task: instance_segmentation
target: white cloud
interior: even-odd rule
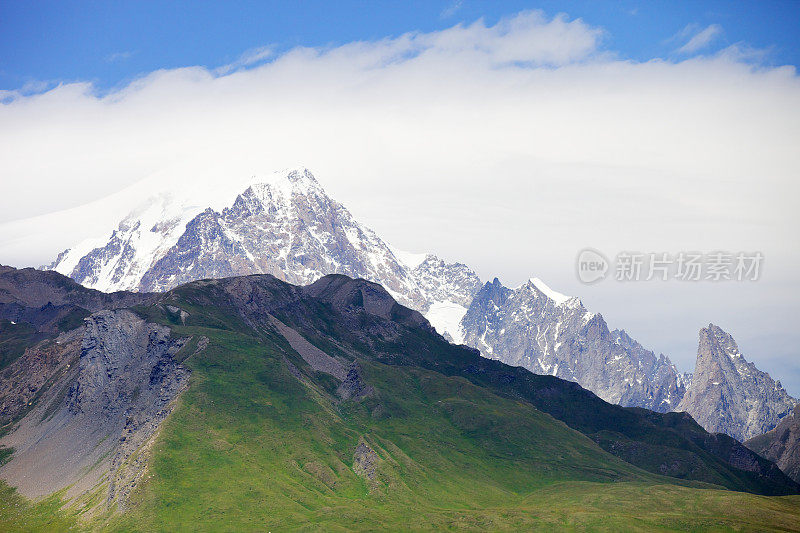
[[[439,14],[442,19],[446,19],[451,17],[461,9],[463,5],[463,0],[455,0]]]
[[[710,322],[728,324],[734,336],[748,337],[765,331],[800,344],[793,317],[800,315],[796,229],[800,224],[794,201],[800,191],[800,83],[793,67],[762,68],[732,51],[678,61],[624,62],[602,47],[604,32],[579,20],[526,12],[489,27],[482,21],[443,30],[325,48],[297,48],[277,56],[255,51],[226,71],[195,67],[152,72],[113,94],[98,96],[90,83],[65,83],[39,95],[0,95],[0,203],[0,262],[18,265],[48,263],[57,252],[86,236],[105,236],[135,193],[107,197],[160,170],[154,187],[173,178],[193,187],[304,162],[317,173],[327,190],[394,245],[412,251],[431,250],[472,265],[484,278],[496,275],[512,286],[536,274],[561,292],[578,295],[649,346],[667,352],[686,368],[691,361],[697,328]],[[611,255],[619,251],[760,250],[766,254],[764,280],[752,285],[703,285],[702,292],[667,285],[602,283],[588,288],[577,283],[572,270],[576,252],[589,245]]]
[[[130,51],[123,51],[121,52],[117,52],[110,54],[105,58],[107,63],[111,63],[124,61],[128,59],[134,55],[134,52]]]
[[[701,29],[695,24],[689,24],[680,32],[673,37],[673,40],[681,40],[688,39],[676,52],[680,54],[691,54],[708,47],[710,44],[722,34],[722,27],[717,24],[713,24]]]
[[[264,46],[251,49],[246,51],[236,60],[228,64],[217,68],[214,72],[218,75],[224,75],[240,69],[253,66],[263,62],[273,57],[275,53],[272,46]]]

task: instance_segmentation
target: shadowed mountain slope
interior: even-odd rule
[[[800,404],[794,408],[792,413],[782,419],[778,426],[766,433],[745,441],[745,445],[762,456],[776,463],[781,470],[794,480],[800,483]]]

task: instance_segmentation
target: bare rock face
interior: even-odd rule
[[[588,312],[578,298],[565,296],[551,290],[537,278],[515,289],[506,288],[496,279],[484,286],[475,298],[461,323],[466,344],[480,350],[483,355],[516,366],[520,366],[538,374],[548,374],[578,383],[608,402],[629,406],[638,406],[661,412],[671,411],[680,400],[684,392],[682,379],[674,366],[664,355],[658,356],[647,350],[621,330],[610,331],[601,315]]]
[[[800,403],[794,409],[791,414],[783,418],[775,428],[764,434],[745,441],[746,446],[768,460],[775,462],[780,469],[793,480],[800,483]]]
[[[83,329],[78,360],[69,372],[50,372],[55,381],[11,433],[0,439],[0,445],[15,448],[11,460],[0,468],[0,476],[29,497],[38,497],[68,487],[67,496],[74,497],[106,481],[109,486],[108,501],[122,504],[133,485],[142,476],[146,461],[132,464],[128,460],[135,451],[145,449],[161,423],[171,411],[174,399],[188,385],[189,371],[174,361],[173,356],[184,344],[184,340],[171,338],[169,328],[147,322],[128,310],[104,310],[88,318]],[[64,355],[53,358],[56,371],[68,361],[75,342],[64,342]],[[24,364],[27,354],[17,363]]]
[[[154,324],[149,324],[129,311],[99,311],[87,320],[80,361],[80,375],[67,397],[67,407],[74,413],[89,413],[111,419],[116,418],[119,412],[126,411],[129,416],[135,414],[130,402],[134,395],[139,399],[146,400],[142,404],[158,403],[173,396],[169,392],[179,389],[183,374],[171,356],[183,345],[169,339],[169,328]],[[165,389],[166,394],[162,396],[159,389]]]
[[[708,431],[728,434],[739,440],[743,441],[773,429],[781,419],[790,413],[798,401],[787,394],[779,382],[774,381],[768,374],[759,370],[741,354],[733,338],[717,326],[711,324],[706,328],[700,329],[697,361],[691,384],[676,410],[688,412]]]

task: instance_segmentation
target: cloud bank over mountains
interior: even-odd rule
[[[414,32],[376,40],[277,52],[268,43],[225,66],[196,66],[148,73],[109,93],[99,94],[90,81],[65,82],[40,94],[0,91],[0,164],[4,193],[0,198],[0,252],[4,262],[20,266],[47,263],[64,247],[89,236],[106,237],[129,204],[154,187],[195,187],[303,163],[314,171],[331,193],[394,245],[415,251],[429,250],[470,263],[485,279],[497,275],[512,286],[534,275],[604,311],[610,322],[630,329],[654,348],[683,360],[667,338],[686,337],[686,361],[693,359],[696,328],[713,320],[734,331],[748,354],[747,336],[770,335],[784,344],[794,335],[789,316],[798,314],[796,270],[800,263],[793,237],[800,219],[794,207],[800,163],[800,83],[793,67],[763,68],[741,44],[710,55],[698,55],[721,30],[711,26],[687,38],[677,59],[630,62],[608,48],[606,31],[565,15],[550,18],[534,10],[488,25],[482,20],[428,33]],[[588,245],[603,251],[760,250],[766,255],[765,278],[756,285],[676,288],[665,284],[579,286],[572,270],[575,254]],[[665,309],[693,309],[674,319],[675,331],[659,332],[648,322],[664,317]]]

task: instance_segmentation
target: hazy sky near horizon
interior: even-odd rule
[[[667,353],[683,371],[693,367],[698,329],[712,321],[732,333],[745,355],[800,396],[800,299],[797,196],[800,191],[800,83],[797,73],[799,3],[615,3],[615,11],[592,2],[543,2],[543,10],[521,10],[525,3],[421,2],[416,11],[390,4],[367,11],[354,4],[341,4],[338,20],[321,5],[307,4],[306,15],[275,4],[237,4],[221,14],[207,5],[181,19],[177,2],[169,9],[145,2],[134,14],[117,12],[122,4],[58,4],[25,10],[22,4],[0,2],[0,264],[41,265],[84,238],[106,236],[143,194],[141,183],[202,188],[207,184],[301,164],[311,169],[328,192],[391,244],[413,252],[428,251],[471,265],[485,281],[496,276],[512,287],[535,275],[562,292],[573,294],[652,350]],[[587,246],[613,257],[617,252],[760,251],[765,256],[762,278],[755,282],[606,282],[583,286],[575,276],[575,255]]]

